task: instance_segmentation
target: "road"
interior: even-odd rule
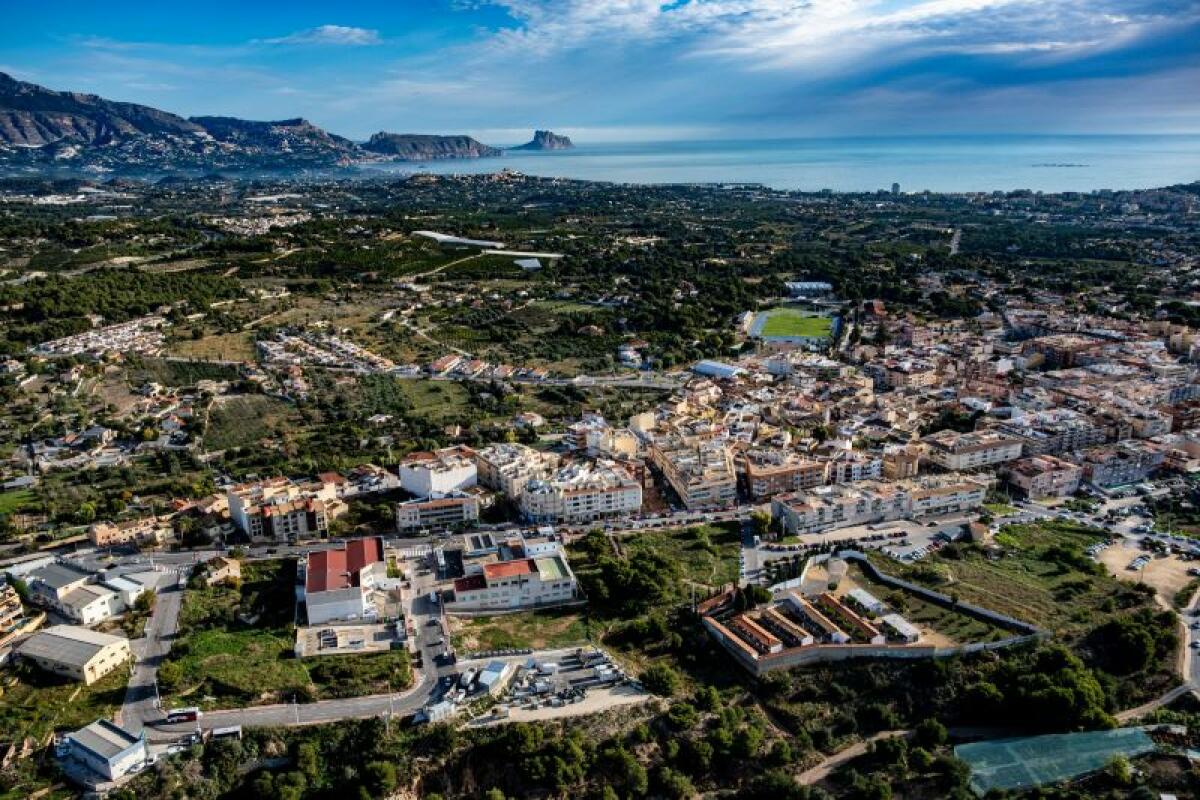
[[[162,713],[157,704],[156,680],[158,667],[169,652],[174,638],[178,630],[178,620],[183,594],[184,586],[182,574],[176,572],[172,582],[159,590],[152,615],[146,626],[144,637],[130,643],[134,654],[134,661],[123,705],[120,712],[120,721],[123,727],[135,733],[141,731],[146,724],[160,718]]]

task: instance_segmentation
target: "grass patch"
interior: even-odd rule
[[[832,329],[832,321],[830,317],[816,316],[796,309],[786,308],[777,308],[766,312],[767,318],[761,330],[761,336],[830,337]]]
[[[506,615],[455,619],[451,640],[456,650],[467,652],[504,649],[552,649],[585,643],[592,638],[591,628],[580,611],[566,609],[523,612]]]
[[[1011,515],[1017,513],[1018,509],[1014,506],[1004,503],[984,503],[984,509],[994,516],[1001,517]]]
[[[0,514],[10,514],[19,512],[24,509],[34,505],[36,501],[36,495],[31,489],[18,489],[15,490],[0,492]]]

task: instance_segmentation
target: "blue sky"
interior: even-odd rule
[[[225,114],[257,119],[303,116],[339,134],[363,139],[374,131],[468,133],[499,144],[523,141],[533,127],[548,127],[586,141],[695,138],[954,133],[1167,133],[1200,132],[1200,0],[392,0],[386,3],[340,2],[95,2],[15,3],[2,0],[0,70],[57,89],[85,91],[190,115]]]

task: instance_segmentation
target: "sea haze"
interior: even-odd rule
[[[854,191],[889,189],[894,181],[905,191],[936,191],[955,192],[1028,189],[1048,192],[1151,188],[1200,180],[1200,135],[978,136],[837,138],[663,142],[606,144],[579,142],[573,150],[538,152],[507,151],[499,158],[363,166],[364,171],[455,173],[491,172],[506,167],[531,175],[629,183],[754,182],[780,189]]]

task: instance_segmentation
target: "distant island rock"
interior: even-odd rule
[[[530,151],[561,150],[570,149],[574,147],[570,137],[556,134],[548,130],[536,130],[533,139],[525,144],[512,148],[513,150]]]
[[[445,159],[495,157],[503,154],[500,149],[483,144],[470,136],[460,135],[443,136],[439,135],[400,134],[380,132],[375,134],[362,146],[364,150],[402,160],[419,161]]]

